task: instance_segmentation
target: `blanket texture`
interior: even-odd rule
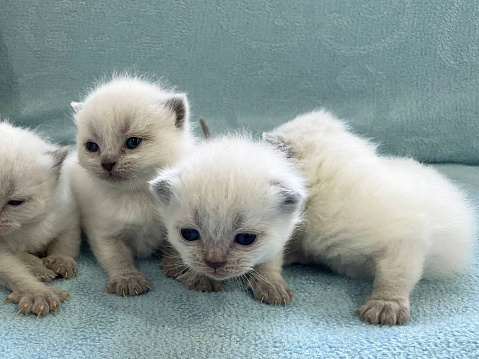
[[[477,260],[466,275],[459,275],[444,281],[421,281],[412,293],[411,318],[407,326],[387,327],[374,326],[363,323],[353,314],[373,288],[371,282],[348,279],[316,267],[288,266],[283,275],[295,292],[293,302],[287,306],[270,306],[257,301],[236,282],[227,282],[222,293],[202,293],[189,291],[177,282],[164,276],[158,267],[159,258],[138,261],[138,267],[151,279],[152,291],[137,297],[125,298],[105,293],[107,277],[86,246],[79,259],[79,277],[69,280],[57,280],[53,284],[68,291],[72,296],[60,309],[57,315],[47,315],[38,319],[33,315],[16,315],[17,308],[12,303],[1,303],[0,308],[0,355],[2,359],[15,358],[280,358],[479,358],[479,264]],[[479,204],[479,168],[455,165],[437,166],[469,192],[475,204]],[[9,292],[0,287],[0,297],[6,297]]]

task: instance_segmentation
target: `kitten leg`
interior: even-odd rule
[[[4,301],[9,302],[18,303],[20,307],[19,313],[33,313],[39,315],[48,313],[52,310],[56,312],[62,302],[69,297],[67,292],[57,288],[47,286],[43,283],[38,281],[28,270],[26,265],[14,254],[10,253],[0,253],[0,278],[12,292]]]
[[[46,268],[50,269],[63,278],[68,278],[77,277],[78,269],[77,263],[74,258],[78,255],[81,242],[81,233],[79,221],[75,221],[68,229],[63,232],[53,241],[49,245],[47,249],[47,256],[43,258],[43,262]]]
[[[269,304],[280,305],[288,304],[293,299],[293,292],[284,280],[281,275],[283,260],[283,251],[268,261],[264,263],[257,265],[248,277],[247,284],[251,289],[256,299]]]
[[[112,237],[106,237],[100,238],[91,236],[90,241],[91,247],[94,254],[109,276],[109,281],[106,286],[106,292],[116,294],[122,296],[129,296],[138,295],[148,291],[151,288],[149,282],[145,275],[135,268],[133,262],[133,256],[132,252],[120,238]]]
[[[57,274],[52,270],[45,267],[43,261],[38,257],[29,253],[25,252],[16,253],[16,255],[22,262],[26,264],[30,272],[37,277],[40,281],[45,282],[50,282],[57,277]]]
[[[160,267],[166,276],[171,277],[183,284],[189,289],[204,292],[217,292],[222,290],[221,282],[210,278],[205,275],[199,274],[193,271],[184,264],[178,252],[172,248],[168,248],[165,252],[160,263]]]
[[[409,295],[415,285],[420,279],[422,272],[422,259],[418,252],[414,253],[402,253],[406,251],[400,251],[398,255],[393,255],[387,256],[375,261],[376,271],[372,294],[366,299],[365,304],[360,307],[356,313],[360,316],[363,321],[371,324],[394,325],[402,325],[406,323],[410,315],[409,302]]]

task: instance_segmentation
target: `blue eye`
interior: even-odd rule
[[[87,142],[85,145],[86,149],[91,152],[97,152],[99,150],[99,146],[96,143],[92,142]]]
[[[20,200],[12,200],[8,201],[8,204],[13,206],[17,206],[21,205],[24,201]]]
[[[127,139],[126,144],[127,148],[132,149],[136,149],[134,148],[138,147],[142,140],[141,138],[136,137],[132,137]]]
[[[189,228],[185,228],[181,229],[181,234],[184,239],[188,241],[193,241],[201,239],[200,234],[196,229]]]
[[[250,245],[256,240],[256,236],[255,234],[245,233],[239,233],[241,234],[237,234],[234,241],[242,245]]]

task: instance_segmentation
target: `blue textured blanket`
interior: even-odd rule
[[[457,276],[445,281],[421,281],[414,290],[411,299],[411,320],[406,326],[394,327],[373,326],[363,323],[353,314],[373,288],[370,282],[348,279],[319,268],[295,266],[285,267],[284,276],[295,291],[295,297],[291,305],[274,307],[258,302],[236,282],[228,282],[220,293],[202,293],[189,291],[180,284],[164,276],[158,267],[159,259],[155,258],[140,261],[137,266],[151,279],[152,291],[137,297],[125,298],[105,293],[107,277],[86,247],[79,259],[79,277],[71,280],[57,280],[54,284],[68,291],[72,296],[60,309],[57,315],[47,315],[38,319],[33,315],[16,315],[17,309],[12,303],[1,303],[0,308],[0,358],[244,358],[336,358],[345,357],[384,358],[388,357],[401,358],[479,358],[479,266],[476,262],[466,275]],[[479,168],[455,165],[440,165],[439,168],[470,192],[475,205],[479,204]],[[8,291],[0,287],[0,296],[7,297]]]

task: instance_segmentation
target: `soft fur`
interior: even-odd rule
[[[190,288],[205,291],[220,290],[220,280],[247,275],[247,284],[259,300],[274,304],[287,304],[294,295],[281,276],[283,248],[300,219],[301,206],[306,195],[303,183],[294,166],[281,152],[263,143],[256,143],[244,136],[228,136],[223,138],[214,139],[197,146],[193,154],[172,168],[161,171],[151,185],[152,190],[160,200],[160,212],[166,224],[169,242],[180,255],[166,257],[162,264],[166,274],[175,277]],[[185,228],[193,228],[200,232],[201,240],[185,241],[180,231]],[[243,245],[235,242],[236,235],[241,233],[256,234],[256,241],[249,245]]]
[[[6,300],[20,304],[20,312],[42,314],[57,310],[68,294],[64,291],[46,285],[41,282],[50,282],[58,276],[68,279],[77,275],[77,264],[73,258],[78,254],[80,241],[79,215],[70,190],[68,159],[64,161],[68,151],[47,142],[34,133],[11,125],[5,122],[0,122],[0,283],[12,291]],[[11,205],[10,201],[24,201],[19,205]],[[43,260],[37,256],[42,255]]]
[[[375,324],[404,324],[409,316],[409,294],[419,279],[441,277],[464,270],[472,259],[475,228],[473,211],[462,192],[438,172],[411,159],[392,158],[379,156],[373,144],[351,133],[345,124],[326,111],[317,111],[296,118],[264,136],[265,140],[280,148],[297,161],[306,180],[309,194],[305,211],[305,223],[295,232],[294,239],[289,246],[285,262],[314,263],[323,263],[340,273],[353,277],[374,276],[374,290],[357,312],[364,321]]]
[[[185,95],[166,91],[156,84],[136,77],[116,76],[108,82],[101,84],[88,95],[82,103],[72,103],[77,130],[76,138],[78,158],[74,173],[74,191],[81,208],[82,224],[95,255],[110,277],[106,288],[108,292],[120,295],[137,295],[150,289],[147,278],[133,266],[133,255],[146,256],[159,249],[163,241],[164,228],[157,213],[153,208],[155,201],[148,187],[148,181],[152,179],[158,168],[171,165],[185,154],[194,142],[189,126],[187,100]],[[138,148],[127,149],[127,140],[133,137],[142,138]],[[87,151],[87,142],[95,142],[99,148],[96,152]],[[111,170],[104,168],[105,164],[114,164]]]

